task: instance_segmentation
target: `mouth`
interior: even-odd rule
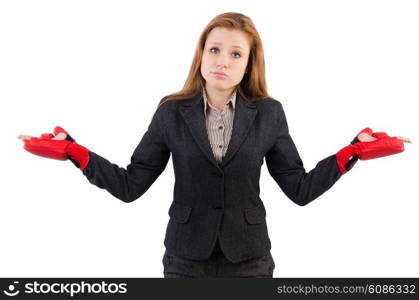
[[[228,75],[222,72],[211,72],[215,75],[214,76],[223,78],[224,77],[228,77]]]

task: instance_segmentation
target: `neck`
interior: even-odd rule
[[[205,87],[206,95],[209,103],[213,106],[217,108],[223,110],[226,104],[229,100],[235,89],[235,87],[232,88],[227,90],[218,90]]]

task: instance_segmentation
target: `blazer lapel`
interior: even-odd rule
[[[204,113],[204,109],[203,96],[201,92],[197,96],[189,100],[181,100],[179,110],[187,125],[195,141],[208,160],[218,168],[220,168],[212,152],[208,138],[206,126],[206,122]]]
[[[256,105],[242,98],[238,92],[237,94],[232,133],[226,154],[221,163],[218,163],[214,156],[209,142],[204,111],[203,95],[200,92],[197,96],[189,100],[182,100],[179,108],[180,112],[186,123],[195,141],[201,150],[211,163],[218,168],[227,164],[233,157],[246,137],[257,113]]]
[[[228,146],[226,153],[221,163],[222,166],[225,166],[234,156],[247,136],[257,114],[257,110],[255,104],[245,100],[241,97],[240,93],[237,93],[236,104],[235,108],[233,125],[231,137]]]

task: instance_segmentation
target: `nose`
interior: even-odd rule
[[[227,68],[229,65],[229,58],[227,54],[222,54],[218,55],[216,63],[217,68]]]

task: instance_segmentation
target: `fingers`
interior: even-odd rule
[[[63,132],[58,133],[54,138],[53,136],[52,140],[64,140],[66,138],[67,134]]]
[[[30,139],[33,137],[29,135],[20,135],[16,138],[23,140],[22,141],[29,139]]]
[[[359,136],[359,135],[364,133],[365,134],[372,135],[373,133],[371,128],[367,127],[368,128],[365,128],[358,133],[357,136]]]
[[[399,136],[394,137],[401,140],[404,142],[411,143],[411,140],[408,138],[403,137]]]
[[[368,142],[373,141],[378,139],[374,137],[367,133],[363,132],[358,135],[358,137],[359,141],[364,142]]]
[[[362,132],[358,135],[358,139],[362,142],[369,142],[379,139],[384,138],[388,138],[390,137],[386,134],[382,132],[378,132],[373,134],[373,136],[372,136],[365,131],[363,132]],[[396,138],[404,142],[405,143],[411,143],[411,139],[400,136],[396,136],[393,138]]]

